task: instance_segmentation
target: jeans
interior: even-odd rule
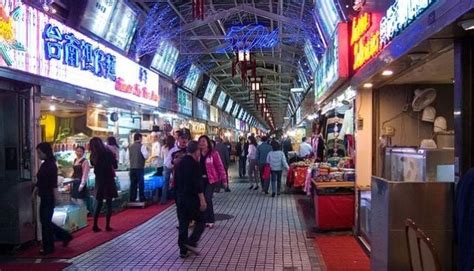
[[[140,202],[145,201],[144,190],[144,169],[130,169],[130,179],[131,183],[130,188],[130,199],[131,203],[136,201],[137,193],[137,187],[138,185],[139,195],[139,200]]]
[[[262,188],[262,192],[263,191],[267,193],[270,185],[268,180],[264,180],[262,176],[263,176],[263,170],[265,166],[265,164],[259,164],[258,166],[259,168],[260,180]]]
[[[178,196],[177,201],[177,213],[179,225],[178,245],[181,253],[185,254],[187,251],[186,245],[196,246],[205,228],[205,222],[203,213],[199,211],[199,202],[193,202],[186,199],[181,198],[181,196]],[[188,234],[189,224],[191,220],[195,220],[195,227],[190,237]]]
[[[254,159],[249,159],[249,169],[248,167],[249,180],[251,184],[259,185],[258,179],[259,177],[257,167],[257,161]]]
[[[244,156],[240,156],[239,159],[239,177],[245,177],[246,173],[246,164],[247,158]]]
[[[166,204],[166,203],[168,199],[167,197],[169,188],[170,175],[172,170],[166,167],[163,167],[163,176],[164,180],[163,181],[162,192],[160,200],[160,204]]]
[[[272,193],[275,193],[280,194],[281,183],[282,171],[273,171],[272,169],[271,174],[271,181]]]
[[[39,213],[40,213],[40,220],[41,224],[42,238],[43,250],[46,252],[50,252],[54,251],[54,237],[56,236],[59,240],[64,241],[72,239],[72,236],[65,230],[53,223],[52,220],[55,204],[54,195],[41,197]]]
[[[209,183],[208,179],[204,180],[205,187],[204,194],[207,204],[207,208],[205,212],[204,211],[205,222],[208,223],[214,223],[215,221],[214,211],[213,206],[213,200],[212,202],[214,192],[215,190],[215,185]]]

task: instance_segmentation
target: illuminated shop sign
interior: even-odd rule
[[[396,0],[394,4],[390,6],[385,15],[381,20],[380,25],[380,41],[383,46],[387,45],[392,39],[405,29],[418,17],[437,0]]]
[[[377,54],[380,50],[380,33],[377,28],[376,30],[372,29],[377,25],[376,19],[371,13],[365,13],[360,16],[355,18],[352,23],[352,29],[350,42],[352,53],[353,60],[352,69],[356,70]]]
[[[14,69],[88,89],[140,103],[157,106],[159,100],[158,89],[158,75],[109,48],[70,28],[34,8],[21,4],[20,1],[9,1],[1,8],[5,14],[11,14],[12,18],[7,24],[0,20],[0,37],[4,37],[0,51],[0,66]]]
[[[314,77],[314,84],[316,100],[324,95],[328,91],[336,87],[343,80],[347,79],[349,75],[348,58],[348,25],[345,23],[340,23],[338,27],[338,32],[334,39],[332,44],[327,49],[320,61]]]
[[[391,40],[405,29],[428,8],[437,0],[396,0],[394,4],[389,7],[385,16],[381,19],[374,14],[368,13],[364,13],[360,16],[354,19],[352,23],[352,32],[350,42],[353,60],[352,67],[354,71],[361,67],[371,59],[382,49],[389,44]]]

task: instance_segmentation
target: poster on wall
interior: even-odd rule
[[[183,89],[179,88],[178,89],[178,94],[177,101],[178,107],[178,112],[183,114],[185,115],[192,116],[192,108],[193,110],[192,103],[192,97],[191,93],[188,92]]]
[[[177,93],[176,88],[172,81],[168,80],[163,77],[160,77],[159,82],[159,90],[160,98],[159,107],[165,109],[170,110],[176,112],[178,112],[178,106]]]
[[[20,1],[7,1],[6,5],[2,7],[4,14],[9,14],[16,9],[24,10],[19,17],[14,16],[9,19],[12,23],[7,31],[0,31],[0,38],[10,44],[17,44],[13,46],[6,46],[0,57],[0,66],[17,70],[51,79],[140,103],[155,106],[159,103],[158,87],[159,83],[158,74],[141,66],[104,45],[90,38],[52,18],[34,8],[21,4]]]
[[[194,105],[193,103],[194,108],[193,113],[194,111],[194,117],[199,119],[206,120],[206,121],[209,120],[210,110],[209,104],[202,100],[195,97],[194,100]]]

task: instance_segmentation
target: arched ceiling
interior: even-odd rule
[[[181,57],[187,56],[199,65],[231,98],[242,106],[263,124],[267,124],[260,111],[256,108],[253,98],[249,99],[249,87],[243,87],[239,73],[232,78],[232,61],[234,57],[232,50],[223,50],[230,47],[226,35],[233,26],[252,25],[262,25],[270,32],[277,30],[278,43],[271,48],[265,48],[251,49],[257,61],[257,76],[263,77],[263,89],[267,96],[267,103],[273,115],[275,128],[280,128],[283,124],[287,111],[291,88],[297,78],[297,71],[300,59],[305,64],[303,46],[306,39],[311,40],[314,48],[323,50],[321,39],[317,29],[313,11],[314,4],[312,0],[205,0],[205,20],[193,19],[191,0],[163,0],[157,1],[133,0],[142,9],[144,16],[156,5],[165,8],[170,7],[179,20],[179,30],[173,38],[179,47]]]

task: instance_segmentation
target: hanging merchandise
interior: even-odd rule
[[[235,54],[235,58],[232,63],[232,76],[233,78],[236,74],[236,69],[239,64],[242,86],[247,86],[248,82],[248,78],[247,73],[250,70],[252,70],[252,77],[256,79],[256,60],[251,53],[249,49],[238,49]]]
[[[433,103],[436,98],[437,93],[435,89],[433,88],[428,88],[421,90],[419,89],[415,90],[415,97],[412,103],[413,111],[417,112],[421,111],[428,106]]]

